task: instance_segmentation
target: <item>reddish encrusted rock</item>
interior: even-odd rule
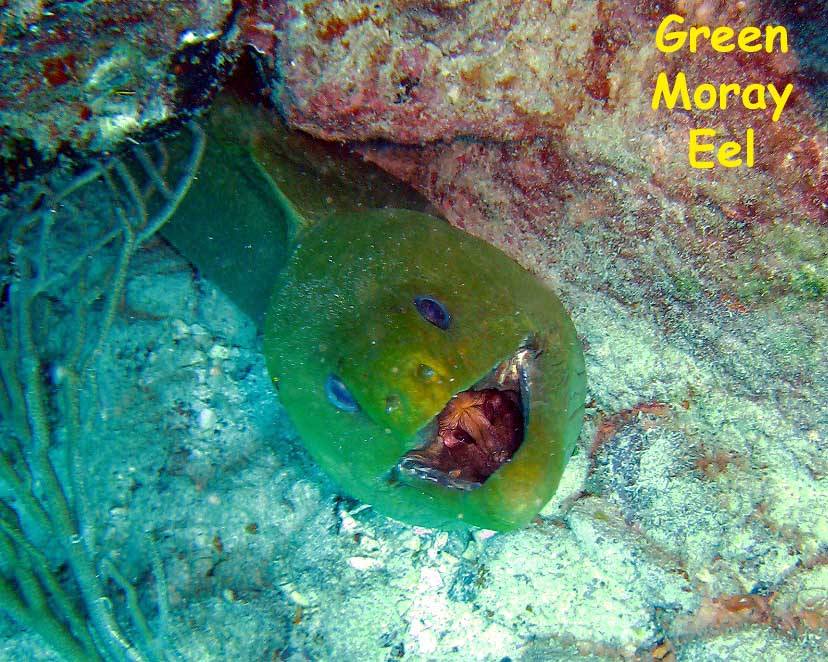
[[[707,44],[697,53],[664,54],[655,49],[654,34],[660,20],[673,11],[687,17],[687,24],[742,26],[780,23],[777,4],[758,0],[737,3],[709,0],[615,2],[611,0],[576,2],[529,0],[519,3],[409,0],[385,4],[366,2],[298,2],[269,9],[280,40],[271,55],[279,64],[272,94],[292,124],[326,139],[365,141],[379,139],[416,146],[368,150],[375,161],[415,185],[441,206],[450,220],[509,248],[525,262],[555,262],[575,233],[590,228],[590,248],[613,253],[642,282],[653,281],[653,264],[683,288],[722,298],[737,311],[757,297],[792,292],[822,297],[823,266],[810,278],[810,270],[784,266],[800,247],[779,249],[778,237],[804,225],[807,236],[828,217],[828,140],[798,70],[797,53],[716,53]],[[778,122],[771,121],[772,111],[748,111],[734,98],[725,110],[653,110],[650,105],[657,75],[664,70],[671,78],[682,69],[692,88],[699,83],[774,83],[780,90],[790,81],[795,89]],[[692,169],[687,161],[690,128],[715,128],[718,140],[744,140],[747,127],[755,129],[756,167]]]

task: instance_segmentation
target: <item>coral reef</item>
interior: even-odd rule
[[[368,3],[307,4],[283,27],[284,37],[277,52],[281,76],[273,95],[292,123],[320,137],[342,140],[383,139],[426,147],[377,150],[370,158],[416,186],[439,205],[450,220],[480,234],[502,234],[506,243],[538,242],[537,251],[564,253],[560,239],[581,230],[583,213],[595,221],[602,243],[636,269],[668,261],[649,259],[654,248],[675,257],[715,296],[751,299],[764,289],[791,292],[806,280],[824,281],[824,265],[815,266],[819,274],[782,273],[765,255],[775,250],[777,233],[809,233],[807,226],[828,219],[828,141],[807,91],[809,83],[798,75],[796,53],[718,53],[703,45],[698,54],[663,54],[654,47],[654,32],[659,20],[670,11],[682,12],[689,22],[741,26],[774,22],[774,7],[761,2],[707,3],[519,2],[502,11],[498,3],[407,3],[379,10]],[[771,121],[771,111],[750,111],[739,105],[705,111],[673,112],[649,107],[658,72],[674,75],[680,68],[691,81],[720,83],[793,82],[795,93],[778,121]],[[688,167],[688,132],[706,126],[731,139],[752,126],[757,136],[756,167],[698,170]]]
[[[6,3],[1,21],[0,138],[9,177],[29,167],[23,155],[104,149],[182,109],[203,104],[222,64],[251,49],[264,91],[294,125],[322,138],[353,141],[365,155],[424,192],[454,224],[494,243],[557,289],[576,323],[587,361],[590,400],[578,452],[566,469],[558,494],[530,527],[506,535],[443,533],[402,526],[340,496],[303,453],[271,392],[252,324],[159,242],[139,252],[95,375],[107,384],[99,425],[114,443],[102,443],[89,471],[106,478],[86,487],[103,528],[97,550],[116,550],[142,604],[152,603],[151,558],[133,542],[152,528],[169,578],[170,638],[188,659],[571,660],[813,660],[828,657],[828,488],[828,334],[824,323],[828,301],[827,13],[822,2],[765,0],[596,0],[502,3],[491,0],[302,1],[252,0],[235,3],[180,3],[166,15],[152,3]],[[695,82],[794,84],[794,93],[778,120],[738,105],[704,111],[651,110],[651,95],[658,73],[680,70]],[[658,22],[670,12],[710,26],[784,24],[792,35],[790,52],[661,54],[653,43]],[[756,130],[756,166],[696,171],[687,164],[688,131],[703,125],[731,138]],[[38,639],[3,621],[0,659],[47,659]],[[95,71],[118,73],[99,91],[87,85]],[[89,48],[77,54],[67,35],[84,35]],[[191,28],[197,39],[192,52],[180,40]],[[118,590],[111,592],[117,614],[127,613]],[[131,26],[141,38],[126,37],[113,23]],[[65,316],[54,338],[74,324]]]

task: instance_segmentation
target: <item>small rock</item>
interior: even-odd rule
[[[190,331],[189,327],[183,320],[179,319],[174,319],[172,322],[172,336],[174,340],[180,340],[185,338],[189,336]]]
[[[348,560],[348,564],[353,568],[360,571],[365,571],[378,568],[381,566],[381,562],[377,559],[366,557],[350,557]]]
[[[231,353],[229,348],[219,344],[215,344],[209,350],[208,354],[211,359],[218,360],[225,360],[229,358]]]
[[[203,431],[208,431],[213,429],[217,422],[217,416],[214,410],[205,407],[198,415],[198,426]]]
[[[426,567],[421,569],[420,583],[432,589],[438,589],[443,583],[443,581],[439,571],[434,568]]]

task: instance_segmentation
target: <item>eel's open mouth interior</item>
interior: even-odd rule
[[[537,346],[530,337],[512,355],[502,361],[472,387],[453,396],[438,415],[421,432],[423,444],[406,453],[395,468],[395,473],[437,483],[451,489],[472,490],[482,485],[496,470],[509,461],[523,442],[529,414],[530,377],[534,361],[539,354]]]

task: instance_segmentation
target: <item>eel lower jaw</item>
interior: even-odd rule
[[[454,395],[436,417],[420,432],[421,444],[404,455],[392,472],[403,478],[428,481],[453,490],[466,491],[477,489],[499,468],[510,461],[524,440],[529,411],[531,380],[535,361],[540,351],[534,339],[530,337],[525,340],[512,355],[501,361],[485,376],[471,387]]]

